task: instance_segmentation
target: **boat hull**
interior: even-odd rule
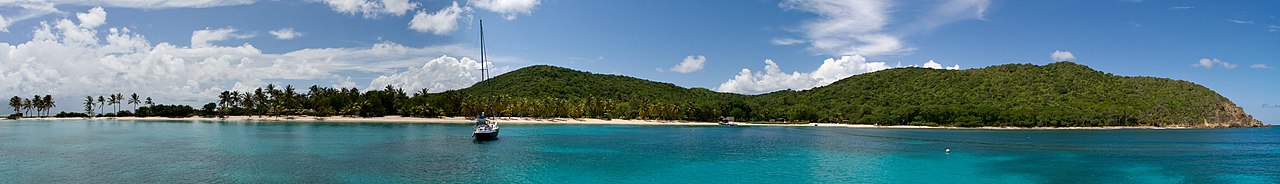
[[[473,137],[477,140],[492,140],[497,139],[499,132],[498,130],[495,130],[491,132],[477,132],[473,133]]]

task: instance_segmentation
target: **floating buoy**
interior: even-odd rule
[[[951,151],[949,148],[946,148],[945,151],[948,155]]]

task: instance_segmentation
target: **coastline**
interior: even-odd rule
[[[374,117],[345,117],[339,116],[321,117],[299,116],[295,117],[247,116],[228,116],[224,118],[189,117],[185,118],[141,117],[92,118],[88,120],[115,120],[138,121],[226,121],[259,122],[317,123],[410,123],[433,124],[467,124],[474,123],[474,120],[463,117],[422,118],[394,116]],[[862,124],[812,123],[785,124],[736,122],[738,126],[767,126],[790,127],[825,127],[848,128],[878,128],[901,129],[958,129],[981,130],[1109,130],[1132,129],[1151,129],[1155,130],[1168,129],[1211,129],[1209,128],[1185,127],[1126,126],[1090,127],[956,127],[899,125],[885,126]],[[534,118],[512,117],[495,117],[498,122],[504,124],[532,124],[555,125],[647,125],[670,126],[722,126],[714,122],[674,121],[666,120],[624,120],[618,119],[610,120],[587,118],[576,119],[564,118]],[[22,118],[28,120],[86,120],[86,118],[60,118],[49,117],[45,118]]]

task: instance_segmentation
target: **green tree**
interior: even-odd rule
[[[95,114],[94,109],[94,98],[93,100],[92,96],[86,96],[86,99],[84,103],[85,107],[85,111],[88,115],[92,116]]]
[[[37,117],[41,116],[41,112],[45,109],[46,104],[44,100],[39,95],[35,95],[32,99],[31,101],[30,108],[32,108],[36,109],[36,113],[33,117]]]
[[[137,110],[137,105],[141,103],[142,102],[139,97],[140,96],[135,93],[132,93],[128,101],[127,101],[128,103],[134,105],[133,110],[136,114]]]
[[[9,106],[13,108],[14,110],[14,114],[18,114],[21,113],[21,110],[23,106],[23,101],[21,97],[17,96],[13,96],[9,101]]]
[[[105,112],[104,109],[105,105],[106,107],[106,102],[107,102],[105,98],[104,97],[100,95],[97,100],[99,103],[99,112]],[[99,113],[99,115],[104,115],[108,113],[106,113]]]
[[[43,98],[43,103],[45,110],[45,115],[46,117],[50,115],[50,113],[54,107],[58,107],[56,105],[56,103],[51,96],[52,95],[45,95]]]

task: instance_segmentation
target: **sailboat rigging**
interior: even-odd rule
[[[484,37],[484,33],[483,20],[479,20],[480,30],[480,37],[481,53],[480,57],[482,81],[488,94],[485,107],[477,118],[473,133],[473,137],[477,140],[490,140],[497,139],[499,132],[499,126],[496,122],[487,118],[485,113],[492,110],[493,100],[492,88],[489,80],[489,70],[487,67],[487,58]]]

